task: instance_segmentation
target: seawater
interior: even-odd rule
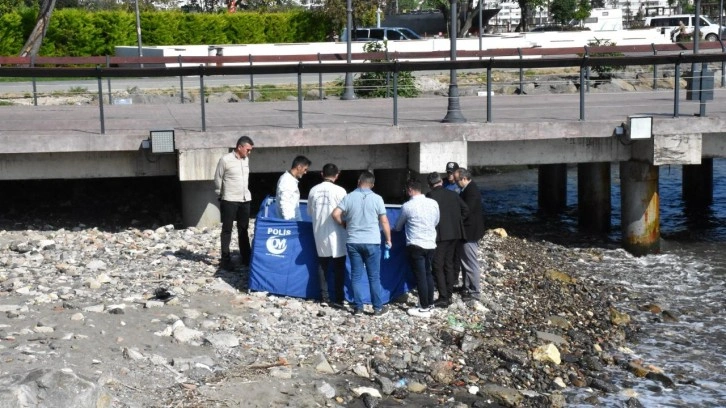
[[[648,379],[637,379],[631,374],[619,369],[608,370],[622,391],[598,397],[597,406],[620,407],[633,395],[646,407],[726,407],[726,301],[724,297],[726,283],[726,160],[714,159],[714,204],[698,209],[686,209],[681,194],[681,166],[661,166],[659,183],[661,234],[661,254],[635,257],[620,248],[620,182],[617,162],[611,166],[612,178],[612,228],[609,234],[598,236],[582,234],[577,231],[577,167],[568,168],[567,208],[555,217],[542,217],[537,214],[537,169],[531,169],[483,175],[475,178],[482,191],[487,227],[502,226],[516,234],[535,239],[543,239],[575,247],[595,246],[605,248],[604,261],[595,263],[580,262],[578,267],[605,280],[623,285],[630,291],[679,317],[676,322],[666,322],[658,315],[636,310],[637,305],[621,305],[642,327],[628,346],[633,356],[660,368],[677,383],[673,389]],[[574,390],[572,406],[593,406],[584,399],[589,396],[588,391]]]

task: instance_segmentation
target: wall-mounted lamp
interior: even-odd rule
[[[151,152],[155,154],[170,153],[175,153],[175,147],[174,130],[151,130],[150,132]]]
[[[641,140],[647,140],[652,138],[653,118],[650,116],[638,115],[628,116],[628,121],[626,130],[624,136],[628,141]]]

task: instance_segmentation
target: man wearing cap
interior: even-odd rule
[[[455,191],[453,192],[459,193],[461,190],[457,184],[454,178],[454,172],[460,168],[457,162],[448,162],[446,166],[447,179],[443,181],[443,187],[448,190]]]
[[[481,202],[482,198],[479,188],[472,179],[471,172],[463,167],[455,171],[455,180],[461,189],[460,196],[467,205],[469,209],[469,214],[465,217],[463,221],[465,236],[465,240],[461,241],[459,245],[461,258],[461,266],[464,277],[464,292],[461,296],[466,300],[471,299],[476,300],[480,300],[480,269],[477,255],[478,249],[478,242],[484,235],[484,224],[483,211]]]
[[[438,172],[432,172],[426,177],[431,190],[426,196],[438,203],[440,215],[439,223],[436,227],[436,248],[434,252],[432,267],[433,274],[439,294],[438,298],[434,305],[438,307],[446,308],[451,304],[453,290],[458,278],[458,271],[455,267],[455,262],[460,262],[456,256],[458,243],[464,238],[463,219],[469,215],[469,208],[459,196],[458,194],[443,187],[441,178]]]

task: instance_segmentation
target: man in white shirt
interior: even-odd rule
[[[407,314],[418,317],[430,317],[434,306],[434,284],[432,270],[432,263],[435,250],[437,233],[436,228],[440,219],[440,210],[436,201],[422,194],[422,182],[413,179],[408,181],[406,191],[410,198],[407,202],[402,205],[400,214],[394,229],[400,232],[405,226],[406,250],[411,268],[415,276],[419,300],[419,307],[409,309]]]
[[[249,266],[251,252],[248,232],[250,213],[251,194],[249,190],[249,156],[255,144],[249,136],[242,136],[238,140],[233,151],[222,156],[218,162],[214,177],[215,191],[220,202],[220,209],[222,225],[221,240],[221,255],[220,268],[228,270],[232,268],[230,250],[231,234],[234,222],[237,221],[237,227],[241,266]]]
[[[313,231],[319,263],[319,275],[321,290],[321,299],[323,303],[331,303],[334,307],[342,308],[344,299],[344,288],[346,253],[346,230],[331,217],[333,211],[347,194],[344,188],[335,184],[339,174],[339,169],[335,164],[329,163],[324,165],[321,174],[323,178],[323,182],[313,187],[309,192],[307,210],[312,219]],[[327,274],[332,260],[333,272],[332,280],[334,292],[332,297],[329,292]]]
[[[308,169],[311,164],[310,160],[304,156],[296,156],[293,161],[290,170],[286,172],[279,178],[276,189],[276,201],[278,208],[278,213],[279,217],[285,220],[302,220],[299,207],[300,194],[298,186],[299,180],[302,176],[306,174]]]

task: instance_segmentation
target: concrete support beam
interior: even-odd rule
[[[707,206],[713,203],[713,158],[703,158],[700,165],[683,165],[682,170],[682,197],[687,207],[700,207]]]
[[[567,183],[567,164],[549,164],[547,165],[540,165],[538,171],[538,204],[540,213],[547,214],[555,214],[560,212],[566,207]]]
[[[181,181],[182,199],[182,219],[185,226],[206,227],[213,227],[220,223],[220,212],[216,195],[214,191],[214,185],[213,181],[204,180],[200,181]]]
[[[621,191],[621,209],[622,239],[624,249],[636,255],[642,255],[660,252],[659,203],[659,195],[658,191],[659,181],[658,167],[645,162],[627,161],[620,163]]]
[[[578,164],[578,225],[582,230],[600,233],[606,233],[610,231],[611,207],[611,175],[609,162],[602,162],[600,163],[582,163]]]
[[[565,139],[552,139],[474,142],[468,141],[468,151],[469,165],[485,165],[490,166],[513,165],[531,165],[563,163],[602,162],[622,161],[631,159],[630,146],[626,146],[613,137],[585,139],[581,138]]]
[[[467,145],[466,141],[457,140],[449,142],[431,142],[409,143],[409,159],[408,168],[419,174],[425,175],[432,172],[436,172],[443,173],[447,162],[452,161],[457,162],[460,167],[467,167],[469,162]]]
[[[175,155],[152,155],[147,149],[137,151],[97,152],[40,153],[28,154],[0,154],[0,180],[55,179],[111,178],[130,177],[165,176],[177,174]]]

